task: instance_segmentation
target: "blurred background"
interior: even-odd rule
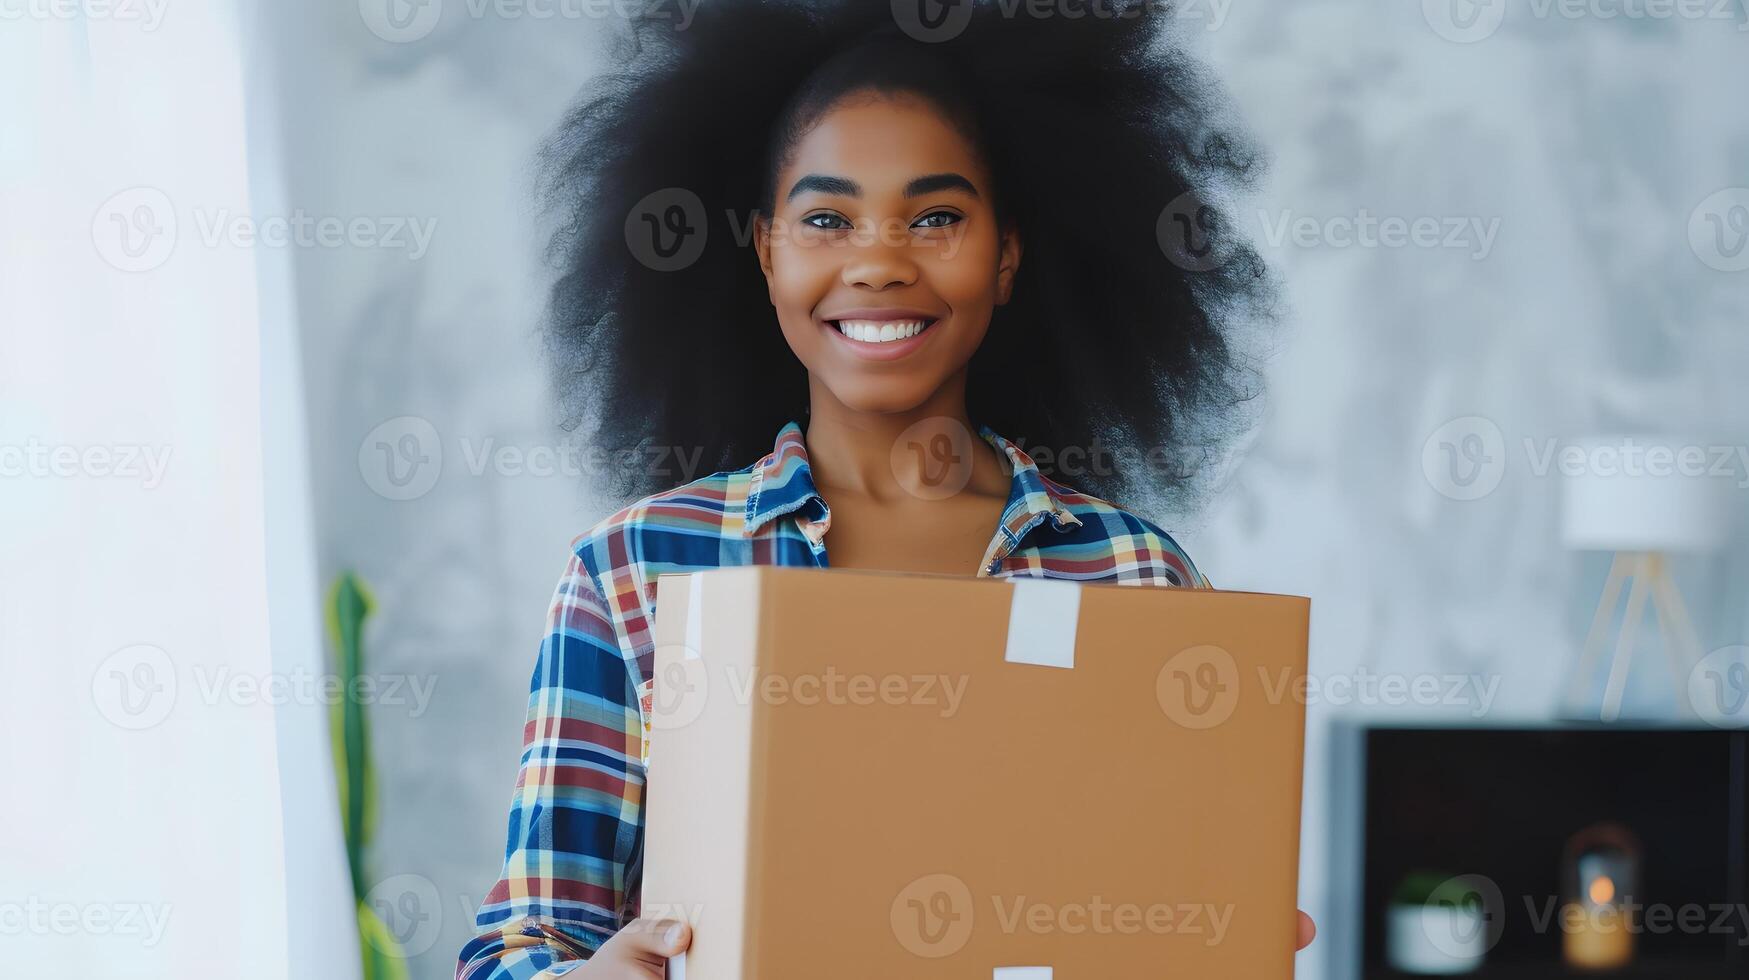
[[[534,155],[639,5],[527,0],[367,0],[293,4],[0,0],[0,75],[11,94],[0,127],[0,513],[5,793],[0,908],[8,961],[96,976],[345,976],[359,970],[354,899],[380,919],[362,950],[390,951],[413,978],[447,978],[500,865],[532,665],[570,540],[622,502],[595,493],[584,448],[557,428],[539,341],[546,231],[534,197]],[[1542,947],[1463,937],[1420,950],[1391,932],[1397,907],[1471,909],[1478,874],[1523,915],[1520,894],[1585,890],[1592,856],[1710,904],[1744,903],[1744,734],[1749,715],[1749,556],[1742,527],[1749,473],[1749,14],[1740,2],[1194,0],[1172,10],[1181,40],[1212,63],[1273,164],[1264,185],[1232,211],[1286,283],[1283,325],[1269,350],[1265,415],[1230,480],[1204,511],[1154,514],[1221,587],[1313,597],[1300,903],[1321,925],[1297,975],[1336,978],[1572,960],[1556,933]],[[1749,923],[1641,947],[1678,963],[1659,976],[1744,976]],[[1563,798],[1606,797],[1540,829],[1548,846],[1501,855],[1438,844],[1514,833],[1553,771],[1572,775]],[[336,720],[321,685],[348,649],[363,658],[364,717]],[[1572,839],[1603,818],[1637,813],[1634,841]],[[1417,806],[1394,809],[1380,788],[1411,783]],[[1489,859],[1547,872],[1512,886]],[[1627,778],[1663,766],[1674,781],[1656,792]],[[1624,614],[1596,615],[1616,582]],[[1542,760],[1518,779],[1503,774],[1512,758]]]

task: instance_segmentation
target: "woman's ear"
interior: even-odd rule
[[[1016,225],[1010,224],[1003,229],[998,260],[997,294],[996,301],[997,305],[1005,305],[1009,300],[1012,292],[1014,280],[1023,251],[1022,242]]]
[[[775,307],[775,298],[771,296],[772,269],[771,260],[771,223],[769,217],[762,213],[757,213],[754,220],[754,244],[758,261],[768,287],[768,297]]]

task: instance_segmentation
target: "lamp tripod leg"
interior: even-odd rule
[[[1603,721],[1612,722],[1618,717],[1633,653],[1639,625],[1644,615],[1644,608],[1648,593],[1650,559],[1644,555],[1633,558],[1634,565],[1630,575],[1632,579],[1626,610],[1617,642],[1606,687],[1601,717]]]
[[[1579,658],[1569,676],[1566,698],[1569,714],[1579,716],[1586,699],[1586,688],[1597,666],[1607,628],[1614,615],[1631,560],[1628,555],[1617,553],[1614,557]]]
[[[1685,715],[1694,715],[1689,688],[1693,673],[1701,659],[1698,636],[1666,561],[1661,560],[1654,581],[1654,602],[1663,630],[1678,706]]]

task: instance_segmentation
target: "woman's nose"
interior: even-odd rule
[[[865,240],[854,245],[843,266],[842,280],[847,285],[878,289],[911,284],[917,279],[917,264],[909,253],[909,242],[902,240],[893,240],[892,233],[867,235]]]

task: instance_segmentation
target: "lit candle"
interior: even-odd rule
[[[1569,843],[1567,884],[1569,897],[1562,910],[1563,954],[1568,966],[1592,970],[1617,968],[1629,962],[1633,954],[1635,924],[1632,919],[1631,898],[1636,878],[1637,846],[1621,828],[1601,827],[1582,832]]]

